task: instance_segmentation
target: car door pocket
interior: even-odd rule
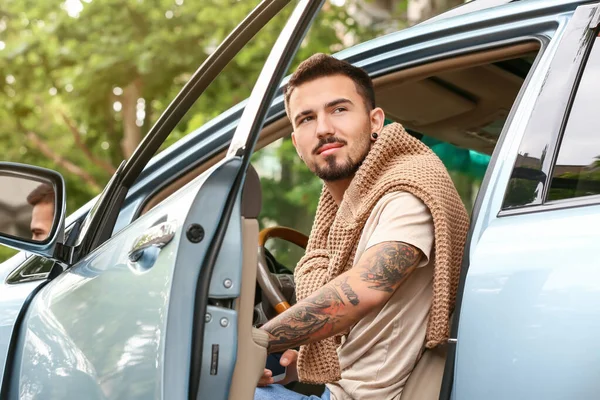
[[[172,220],[171,222],[162,222],[150,228],[143,234],[136,238],[128,254],[129,267],[138,272],[142,272],[152,267],[156,261],[161,249],[169,243],[173,238],[175,234],[175,224]]]

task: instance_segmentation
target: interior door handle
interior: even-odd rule
[[[137,262],[142,256],[145,250],[154,247],[160,249],[169,243],[173,238],[175,234],[175,228],[173,222],[164,222],[150,228],[136,239],[131,249],[128,254],[128,258],[130,262]]]

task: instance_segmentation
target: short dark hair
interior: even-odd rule
[[[351,64],[345,61],[339,60],[329,55],[321,53],[317,53],[307,59],[300,64],[283,89],[285,106],[287,114],[291,118],[289,114],[289,101],[292,93],[295,88],[303,84],[319,78],[336,75],[342,75],[348,77],[355,83],[357,91],[364,101],[366,107],[369,111],[375,108],[375,95],[372,81],[366,71]]]
[[[52,186],[46,183],[42,183],[37,187],[28,195],[27,200],[28,203],[33,206],[37,205],[39,203],[54,203],[55,199],[55,194],[54,190]]]

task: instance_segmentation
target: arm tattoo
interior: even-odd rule
[[[358,306],[360,302],[359,297],[345,277],[324,286],[305,299],[300,301],[291,308],[262,326],[269,335],[269,352],[276,352],[299,346],[324,337],[328,337],[346,328],[349,320],[359,308],[349,308],[343,297],[354,307]],[[377,251],[354,268],[360,268],[357,273],[362,281],[366,283],[368,288],[391,293],[395,288],[412,270],[417,264],[422,254],[419,250],[407,244],[400,242],[388,242],[379,246]]]
[[[421,258],[421,251],[412,246],[402,242],[388,242],[383,246],[381,246],[378,252],[371,257],[369,259],[364,267],[365,271],[361,273],[360,277],[365,282],[372,284],[369,288],[390,293],[394,291],[394,287],[402,281],[417,264]]]
[[[347,277],[342,281],[335,284],[335,285],[340,287],[343,292],[349,301],[353,306],[357,306],[360,303],[358,295],[354,292],[352,288],[347,282],[348,278]]]
[[[296,304],[296,311],[290,315],[286,315],[268,322],[262,327],[270,334],[269,347],[269,351],[273,352],[283,350],[297,346],[307,341],[311,334],[323,330],[332,331],[334,326],[343,315],[342,311],[345,304],[341,297],[333,287],[325,286],[315,294]]]

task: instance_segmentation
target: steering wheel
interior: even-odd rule
[[[266,260],[265,251],[265,245],[269,238],[280,238],[292,243],[304,249],[306,248],[308,241],[308,237],[302,233],[291,228],[279,226],[267,228],[260,231],[258,241],[258,264],[257,281],[264,295],[270,304],[275,310],[279,314],[291,307],[279,288],[279,286],[270,271]]]

